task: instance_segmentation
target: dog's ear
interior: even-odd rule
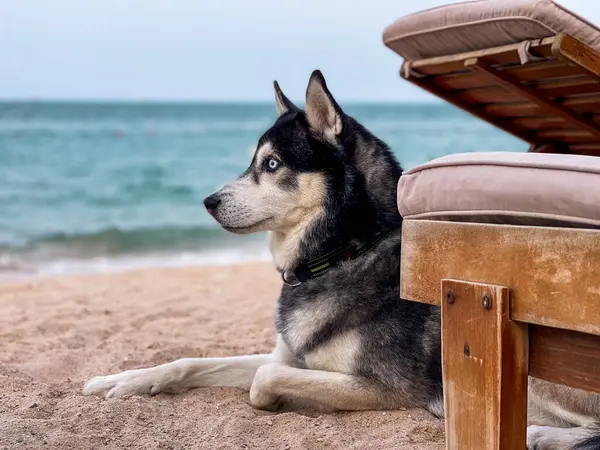
[[[275,99],[278,111],[280,116],[281,116],[289,112],[298,112],[301,110],[295,105],[285,96],[281,90],[277,81],[272,82],[274,85]]]
[[[311,74],[306,93],[306,115],[309,125],[320,135],[327,140],[334,141],[337,136],[342,132],[342,116],[343,112],[328,89],[324,78],[320,70],[316,70]]]

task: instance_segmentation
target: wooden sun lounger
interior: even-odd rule
[[[526,449],[528,376],[600,393],[600,227],[517,225],[502,223],[420,217],[404,217],[401,260],[401,298],[440,306],[442,318],[442,354],[447,448],[451,450]],[[559,32],[552,36],[451,55],[405,59],[400,73],[404,79],[481,119],[529,143],[531,152],[600,156],[600,53],[567,33]]]

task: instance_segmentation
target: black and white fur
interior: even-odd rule
[[[350,243],[368,244],[380,230],[389,235],[359,259],[346,261],[321,276],[294,287],[283,284],[276,308],[277,344],[270,354],[209,358],[185,358],[167,364],[92,378],[82,392],[113,397],[170,392],[209,386],[226,386],[249,390],[251,404],[258,408],[276,410],[283,405],[307,405],[326,410],[357,410],[423,407],[438,417],[443,417],[439,308],[399,299],[399,258],[402,221],[396,205],[396,187],[402,169],[387,146],[341,109],[331,94],[320,71],[314,71],[307,86],[305,111],[298,108],[274,85],[279,118],[260,139],[248,169],[235,180],[204,200],[207,208],[224,229],[237,233],[269,231],[274,264],[280,272],[289,272],[299,264]],[[541,382],[531,382],[530,387],[530,424],[527,443],[530,449],[599,449],[600,396]]]

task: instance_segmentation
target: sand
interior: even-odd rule
[[[0,449],[322,449],[329,448],[442,450],[444,446],[443,424],[421,410],[362,412],[326,414],[310,411],[279,414],[256,410],[249,405],[247,393],[227,388],[196,389],[182,394],[107,400],[81,395],[82,384],[91,376],[162,363],[186,356],[219,356],[270,351],[274,341],[272,314],[280,280],[270,265],[256,264],[223,267],[147,270],[123,273],[64,277],[0,283]]]

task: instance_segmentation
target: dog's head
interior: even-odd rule
[[[304,112],[296,107],[283,93],[275,81],[274,86],[276,104],[279,116],[274,125],[262,135],[258,142],[249,167],[236,179],[206,198],[204,204],[209,212],[225,230],[237,233],[248,233],[267,230],[285,232],[300,224],[306,224],[323,214],[331,181],[327,173],[340,164],[340,152],[338,141],[343,130],[344,114],[332,96],[320,71],[314,71],[310,78],[306,92],[306,104]]]

